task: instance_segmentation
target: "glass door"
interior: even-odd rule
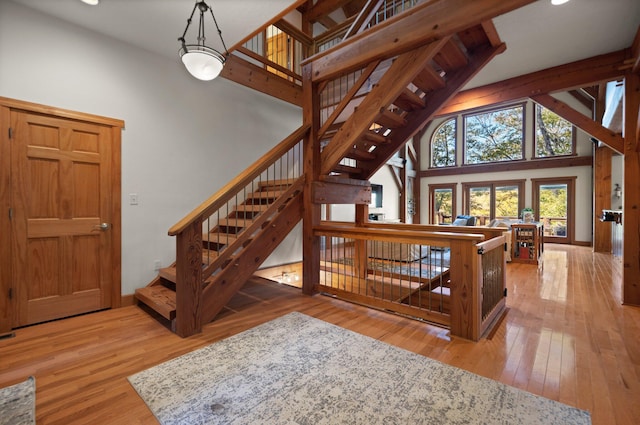
[[[571,243],[573,238],[574,218],[573,198],[574,178],[566,179],[547,179],[533,180],[534,196],[534,209],[537,220],[543,223],[544,229],[544,241],[556,243]]]

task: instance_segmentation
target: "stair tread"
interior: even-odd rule
[[[279,186],[289,186],[295,183],[295,179],[277,179],[273,180],[269,180],[261,181],[258,185],[262,188],[266,187]]]
[[[222,226],[235,227],[246,227],[252,223],[253,221],[252,219],[238,218],[225,218],[223,219],[219,219],[218,221],[218,225]]]
[[[402,127],[406,125],[406,120],[400,115],[388,110],[384,110],[377,116],[374,122],[388,128],[395,128]]]
[[[244,212],[260,212],[264,211],[269,208],[269,204],[242,204],[240,205],[236,205],[235,210],[235,211]]]
[[[371,143],[378,144],[386,143],[388,141],[386,137],[381,134],[376,133],[372,131],[367,131],[363,133],[362,138],[363,139]]]
[[[248,195],[247,198],[251,199],[252,198],[276,198],[286,192],[284,191],[286,190],[262,190],[264,191],[260,191],[254,192]]]
[[[176,295],[174,291],[161,285],[154,285],[136,289],[135,294],[137,299],[167,319],[172,321],[175,317],[176,307]]]
[[[419,96],[408,88],[405,88],[396,100],[394,104],[400,108],[405,111],[410,111],[418,109],[423,109],[425,106],[425,101]]]

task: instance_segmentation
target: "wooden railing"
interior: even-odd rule
[[[452,335],[477,340],[481,337],[504,309],[505,267],[505,240],[501,232],[489,229],[448,227],[444,232],[441,226],[429,226],[368,223],[363,227],[345,223],[324,222],[313,230],[321,239],[320,291],[351,301],[419,318],[450,328]]]
[[[302,190],[303,182],[302,143],[309,130],[308,124],[298,129],[176,224],[168,232],[170,236],[176,236],[176,334],[187,337],[201,329],[203,282],[210,276],[229,265],[235,253],[247,244],[263,227],[268,218],[277,212],[291,195]],[[268,191],[278,192],[278,198],[263,209],[251,210],[255,215],[250,219],[239,217],[235,214],[242,209],[243,213],[249,205],[239,208],[245,200],[264,188]],[[237,233],[229,234],[221,224],[224,220],[227,225],[227,220],[234,220]]]
[[[312,49],[313,40],[301,31],[284,20],[280,19],[272,24],[267,25],[240,46],[234,48],[234,53],[261,67],[281,77],[300,85],[302,84],[301,69],[300,64],[302,60],[309,56]]]

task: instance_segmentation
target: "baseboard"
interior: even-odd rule
[[[136,304],[135,294],[127,294],[129,295],[125,295],[121,296],[121,307],[131,306]]]

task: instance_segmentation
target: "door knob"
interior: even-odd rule
[[[109,229],[110,228],[110,224],[108,223],[101,223],[101,224],[94,226],[94,227],[99,229],[103,231],[105,231]]]

